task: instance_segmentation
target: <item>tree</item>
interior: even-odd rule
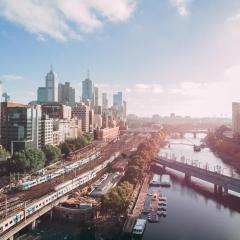
[[[71,150],[68,144],[69,143],[64,142],[65,143],[62,143],[60,147],[61,151],[61,153],[67,156],[68,155],[70,155],[68,154],[72,151]]]
[[[5,148],[0,148],[0,161],[3,160],[3,161],[7,160],[10,156],[9,152],[4,149]]]
[[[56,162],[59,158],[61,154],[61,152],[59,148],[55,146],[51,145],[45,145],[42,150],[44,153],[46,157],[47,162],[49,163]]]
[[[41,150],[35,149],[27,149],[19,152],[16,152],[13,156],[10,162],[10,167],[11,171],[16,172],[34,172],[44,167],[46,159],[44,154]]]

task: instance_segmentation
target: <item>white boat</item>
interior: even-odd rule
[[[164,201],[159,201],[158,204],[158,206],[167,206],[167,203]]]
[[[167,211],[167,207],[165,206],[158,206],[158,210],[161,211]]]
[[[167,214],[166,211],[157,211],[157,214],[160,216],[166,217]]]
[[[150,181],[150,185],[153,186],[160,186],[161,180],[161,179],[160,175],[156,174],[154,174],[152,180]]]
[[[162,196],[160,198],[159,196],[159,201],[163,201],[166,202],[167,200],[167,198]]]
[[[144,229],[145,231],[146,223],[146,219],[137,219],[137,220],[134,226],[132,233],[135,235],[143,235]]]
[[[171,186],[171,182],[170,175],[163,175],[162,174],[161,179],[160,185],[164,187],[170,187]]]

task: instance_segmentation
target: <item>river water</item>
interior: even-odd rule
[[[214,186],[202,182],[196,179],[192,178],[197,185],[185,185],[183,176],[175,177],[172,174],[172,186],[169,188],[161,188],[161,192],[167,197],[167,218],[161,218],[160,223],[147,223],[147,225],[142,239],[145,240],[240,240],[240,198],[233,197],[216,197],[212,192]],[[210,149],[206,148],[199,152],[194,152],[192,146],[177,144],[171,144],[171,148],[166,147],[160,150],[159,155],[172,157],[176,157],[178,161],[181,161],[181,157],[185,155],[185,161],[192,162],[201,167],[206,167],[206,163],[209,169],[213,171],[217,169],[222,173],[230,176],[239,177],[235,171],[229,166],[223,163],[222,160],[213,154]],[[47,226],[43,229],[39,229],[37,233],[40,240],[78,239],[85,240],[96,239],[92,236],[83,236],[79,234],[79,227],[56,223]],[[185,135],[185,139],[170,139],[170,143],[189,143],[189,141],[195,144],[200,144],[204,136],[199,134],[195,140],[192,135]],[[149,203],[152,199],[149,195],[145,201]],[[155,192],[155,188],[150,187],[149,192]],[[110,239],[120,239],[119,235],[115,235],[117,236]],[[91,230],[91,234],[96,235]]]
[[[204,194],[204,192],[199,191],[198,187],[189,186],[185,185],[183,181],[176,180],[172,178],[172,186],[169,188],[161,188],[161,192],[167,197],[167,218],[161,218],[160,223],[147,223],[146,229],[144,233],[143,240],[226,240],[240,240],[240,213],[231,204],[240,205],[240,200],[235,199],[234,203],[231,203],[232,198],[227,196],[228,204],[221,204],[221,198],[224,202],[224,197],[214,197],[212,193],[209,195]],[[210,149],[206,148],[200,152],[194,152],[191,146],[176,144],[171,144],[171,148],[166,147],[160,151],[159,155],[175,156],[179,162],[181,160],[181,156],[185,156],[188,161],[197,160],[199,166],[205,167],[207,163],[210,170],[218,170],[227,175],[232,175],[238,177],[235,171],[229,166],[223,163],[220,158],[219,158],[212,153]],[[198,135],[197,139],[193,139],[191,135],[186,135],[186,137],[196,144],[199,144],[204,135]],[[170,140],[171,143],[189,143],[189,141],[185,139],[179,139],[175,140]],[[151,188],[149,190],[151,193],[157,189]],[[205,187],[213,187],[206,184]],[[200,186],[203,182],[199,182]],[[220,167],[213,167],[217,165]]]

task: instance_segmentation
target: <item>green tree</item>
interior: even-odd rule
[[[57,147],[52,145],[45,145],[42,150],[44,153],[46,157],[47,163],[49,163],[56,162],[59,158],[61,154],[61,150]]]
[[[68,144],[69,143],[63,142],[65,143],[62,143],[60,147],[61,151],[61,153],[65,155],[65,156],[69,155],[70,151],[71,153],[71,149]]]
[[[45,163],[46,160],[45,155],[41,150],[35,149],[28,149],[17,152],[16,152],[13,156],[10,162],[10,167],[11,171],[16,172],[34,172],[44,167]]]
[[[4,149],[5,148],[0,148],[0,161],[4,161],[7,160],[10,156],[9,152]]]

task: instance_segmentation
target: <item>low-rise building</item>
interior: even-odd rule
[[[95,138],[98,140],[109,141],[117,138],[119,134],[119,127],[115,127],[113,128],[107,128],[99,129],[99,128],[95,130]]]

